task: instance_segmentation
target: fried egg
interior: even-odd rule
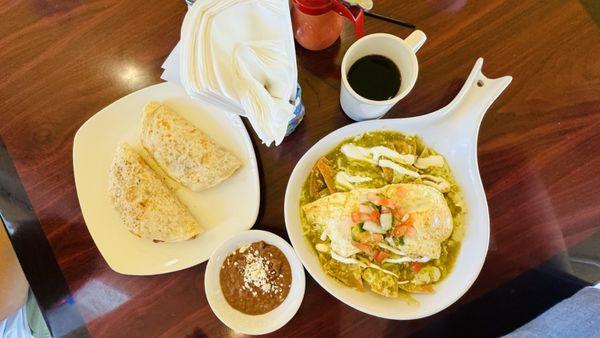
[[[434,188],[424,184],[403,183],[388,185],[378,189],[357,189],[347,192],[341,192],[328,195],[302,207],[308,221],[312,224],[320,224],[323,228],[326,235],[331,241],[331,249],[340,256],[348,257],[360,251],[352,243],[351,229],[354,224],[351,217],[352,212],[367,200],[368,195],[373,192],[392,200],[412,218],[412,226],[416,230],[409,236],[404,236],[403,245],[398,245],[397,249],[408,257],[427,257],[431,259],[436,259],[440,257],[442,242],[450,237],[453,227],[453,218],[443,194]]]

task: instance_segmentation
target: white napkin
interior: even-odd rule
[[[189,10],[182,25],[181,40],[162,66],[166,70],[161,77],[167,81],[180,82],[190,96],[204,100],[221,107],[226,111],[247,117],[257,134],[267,146],[273,143],[280,144],[284,137],[290,120],[294,117],[291,101],[295,99],[297,82],[297,71],[294,44],[288,0],[202,0],[196,2]]]

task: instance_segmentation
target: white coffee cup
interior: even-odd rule
[[[341,67],[341,76],[342,80],[340,92],[340,103],[345,114],[356,121],[379,118],[383,115],[400,100],[408,94],[415,84],[418,74],[418,62],[415,54],[426,40],[426,36],[421,30],[415,30],[404,40],[391,34],[379,33],[367,35],[353,43],[344,55]],[[350,68],[358,59],[369,55],[382,55],[393,61],[399,69],[401,76],[401,83],[398,92],[393,98],[381,101],[371,100],[363,97],[354,91],[348,82],[347,75]]]

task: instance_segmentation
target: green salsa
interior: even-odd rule
[[[404,218],[394,214],[394,229],[385,230],[383,221],[377,229],[382,237],[367,229],[366,223],[359,221],[347,228],[354,245],[362,250],[348,258],[341,259],[332,252],[330,239],[323,235],[325,225],[309,222],[303,210],[301,214],[304,234],[316,253],[324,272],[346,285],[363,291],[365,282],[371,290],[387,297],[402,297],[410,299],[409,293],[426,293],[435,291],[433,286],[449,274],[459,251],[464,228],[464,218],[466,211],[462,194],[445,159],[433,149],[427,146],[416,136],[408,136],[398,132],[388,131],[375,131],[366,133],[344,140],[317,162],[303,186],[300,202],[301,207],[334,193],[366,188],[380,188],[394,184],[409,183],[432,186],[442,193],[450,211],[452,222],[451,235],[440,243],[441,249],[438,259],[414,258],[418,261],[395,262],[389,263],[390,258],[403,259],[396,251],[386,249],[369,242],[372,238],[394,248],[402,248],[406,234],[401,236]],[[366,202],[361,208],[370,208],[378,215],[390,211],[384,206]],[[357,155],[350,156],[341,149],[349,149],[355,151]],[[382,159],[394,163],[387,167],[383,166]],[[375,158],[376,151],[384,151]],[[366,248],[359,243],[367,243]],[[341,261],[351,259],[350,263]]]

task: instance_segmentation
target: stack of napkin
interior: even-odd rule
[[[180,82],[190,96],[207,101],[222,108],[226,111],[247,117],[260,139],[268,146],[273,143],[279,145],[285,136],[289,122],[294,118],[294,103],[297,91],[297,71],[294,44],[288,0],[198,0],[191,6],[183,22],[181,32],[181,41],[162,66],[165,70],[162,77],[168,81]]]

